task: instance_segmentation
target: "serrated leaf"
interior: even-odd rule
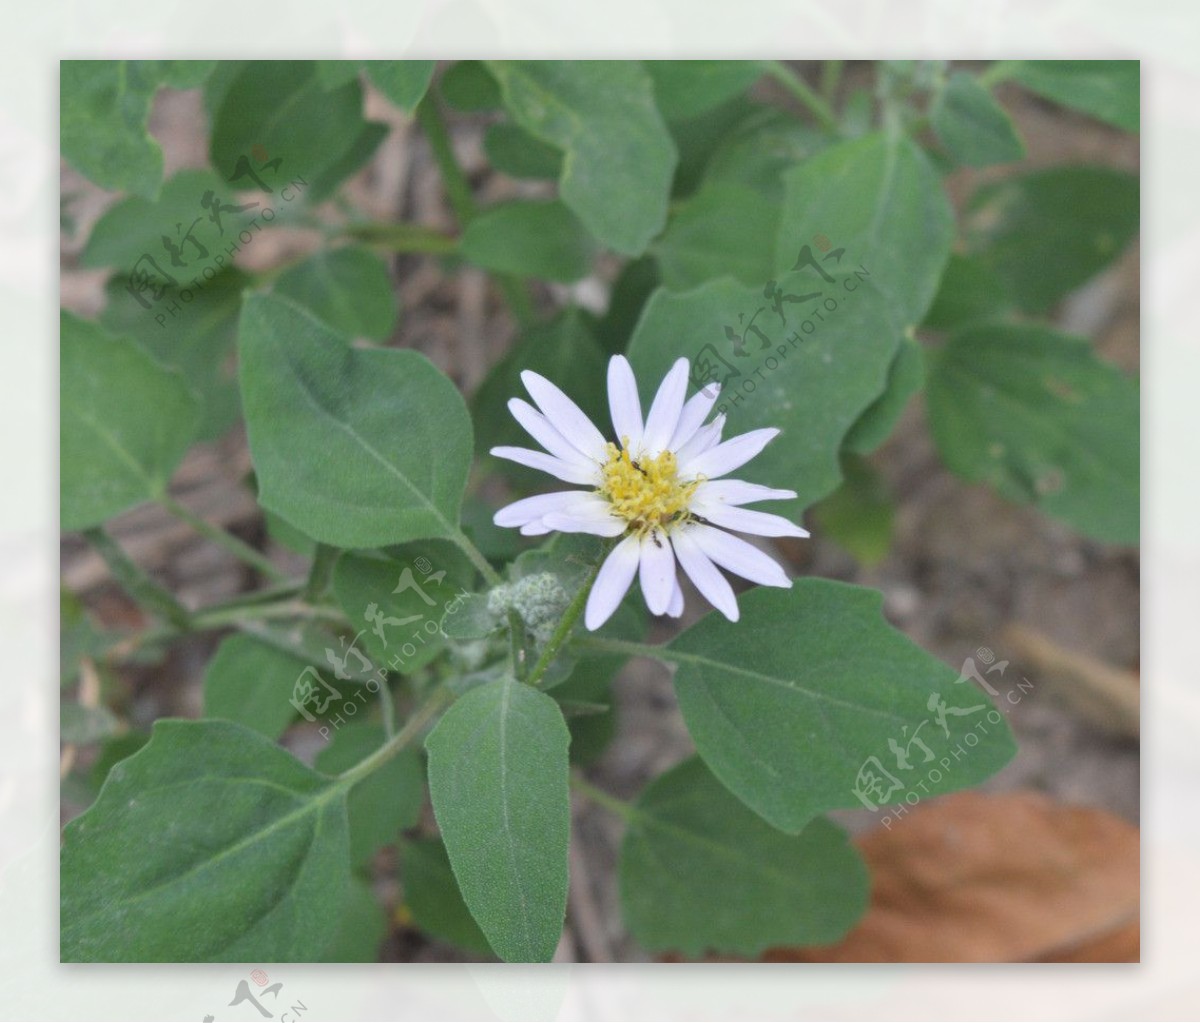
[[[795,835],[819,814],[833,809],[897,803],[920,782],[923,797],[976,784],[1002,767],[1016,751],[1006,723],[973,684],[958,684],[958,674],[884,622],[879,592],[821,579],[797,579],[790,590],[758,589],[740,597],[741,621],[733,624],[714,612],[667,644],[666,657],[677,665],[674,684],[683,716],[701,757],[721,782],[743,802],[777,828]],[[893,778],[896,786],[872,801],[864,780],[868,771]],[[945,706],[946,733],[935,719],[935,699]],[[952,751],[964,743],[965,754],[955,759]],[[973,729],[979,740],[972,744],[965,738]]]
[[[328,938],[327,921],[335,916],[349,880],[345,792],[251,730],[227,722],[159,720],[147,746],[112,769],[96,803],[64,829],[61,870],[61,958],[71,962],[186,962],[305,961],[319,957]]]
[[[366,61],[367,73],[372,83],[396,106],[407,113],[412,113],[427,91],[434,71],[435,61],[429,60]]]
[[[740,185],[719,182],[703,186],[693,195],[678,205],[663,234],[651,248],[658,262],[663,285],[673,290],[685,290],[723,276],[732,277],[744,284],[760,286],[771,277],[774,260],[774,234],[780,213],[778,205],[767,202],[758,191]]]
[[[1137,384],[1094,356],[1089,342],[1040,327],[1024,325],[981,325],[964,329],[932,356],[927,388],[930,425],[942,457],[951,469],[972,481],[987,482],[1010,500],[1033,503],[1088,535],[1110,542],[1136,544],[1139,537],[1139,396]]]
[[[458,389],[423,356],[408,350],[350,348],[339,335],[292,303],[274,296],[255,296],[245,302],[239,332],[240,375],[250,448],[258,478],[260,503],[318,541],[341,547],[373,547],[419,539],[454,536],[471,457],[471,424]]]
[[[998,276],[1017,305],[1026,312],[1044,312],[1070,291],[1086,282],[1120,255],[1139,227],[1139,182],[1136,176],[1104,167],[1069,166],[1033,171],[983,187],[971,200],[962,226],[969,254],[974,255]]]
[[[626,61],[491,61],[487,66],[499,83],[507,110],[518,125],[548,144],[565,151],[559,195],[597,239],[623,255],[639,255],[664,225],[676,155],[669,133],[655,105],[651,78],[638,63]]]
[[[663,116],[669,120],[681,120],[702,114],[742,93],[763,75],[766,69],[766,61],[709,60],[678,60],[656,61],[645,61],[645,65],[654,82],[655,97]]]
[[[64,311],[61,317],[60,352],[60,384],[63,397],[60,425],[61,528],[72,531],[97,525],[135,505],[165,493],[167,482],[193,440],[198,424],[198,402],[180,376],[158,364],[127,338],[112,336],[98,326]]]
[[[347,806],[351,862],[357,866],[365,865],[380,848],[395,843],[401,832],[415,825],[419,819],[424,799],[424,771],[418,750],[406,748],[350,789]],[[352,721],[332,730],[327,745],[317,755],[314,766],[324,774],[334,776],[351,768],[384,745],[387,739],[382,725],[368,721]]]
[[[885,390],[858,418],[844,439],[842,446],[844,450],[863,455],[870,454],[888,438],[912,396],[921,389],[924,382],[924,365],[921,346],[910,338],[904,338],[891,365]]]
[[[953,216],[940,179],[917,145],[907,138],[873,134],[861,139],[833,144],[785,174],[785,199],[776,248],[776,269],[782,273],[807,264],[810,281],[821,285],[810,263],[805,264],[805,247],[825,251],[824,246],[845,250],[845,262],[869,268],[876,287],[884,294],[902,329],[917,324],[934,296],[953,238]]]
[[[298,678],[309,666],[307,661],[244,634],[234,634],[223,639],[205,673],[203,688],[204,712],[206,717],[228,720],[252,729],[274,741],[281,735],[297,713],[290,702]]]
[[[814,299],[799,303],[781,303],[785,324],[761,288],[750,288],[725,278],[681,294],[658,290],[645,307],[628,349],[638,378],[649,389],[641,397],[648,408],[654,381],[661,380],[674,360],[682,355],[691,359],[694,389],[713,379],[724,386],[714,409],[727,415],[726,437],[767,426],[781,429],[784,434],[738,472],[738,477],[771,486],[797,490],[796,502],[775,502],[772,511],[795,518],[806,506],[835,489],[840,479],[838,453],[845,435],[859,415],[883,392],[900,337],[886,299],[874,288],[875,272],[861,276],[830,263],[833,283]],[[785,295],[807,295],[812,289],[807,276],[794,273],[775,282]],[[825,298],[834,304],[833,311],[821,305]]]
[[[1136,60],[1063,60],[1012,61],[1007,76],[1039,95],[1080,111],[1127,131],[1138,132],[1140,124],[1140,62]]]
[[[357,633],[356,647],[366,651],[374,665],[409,675],[427,664],[446,648],[440,629],[442,618],[459,597],[474,586],[477,571],[459,549],[445,542],[427,541],[395,547],[385,552],[347,552],[340,557],[333,574],[333,592]]]
[[[435,813],[463,898],[495,952],[508,962],[547,962],[552,957],[562,929],[567,895],[567,848],[569,833],[568,752],[569,734],[557,704],[550,697],[522,683],[507,678],[471,690],[449,709],[425,742],[429,755],[429,783]]]
[[[484,148],[489,160],[496,169],[512,177],[520,179],[553,180],[558,178],[562,170],[563,156],[560,150],[541,141],[518,126],[505,123],[498,123],[488,127],[484,140]]]
[[[289,268],[276,279],[273,291],[306,308],[338,332],[353,337],[363,337],[382,342],[387,340],[395,326],[397,314],[396,300],[386,267],[381,259],[366,247],[348,246],[335,249],[324,249]]]
[[[510,273],[524,277],[536,277],[565,283],[577,280],[588,273],[595,249],[578,218],[558,200],[514,200],[488,208],[472,218],[462,236],[460,250],[466,260],[495,273]]]
[[[842,830],[825,819],[814,820],[798,835],[786,835],[769,826],[730,795],[698,759],[690,759],[656,779],[638,796],[620,853],[619,878],[623,916],[634,938],[650,951],[677,951],[692,958],[708,951],[754,955],[773,945],[832,942],[846,933],[867,907],[868,879],[866,867]]]
[[[404,902],[416,926],[426,933],[464,949],[489,956],[493,955],[491,948],[463,899],[451,868],[448,855],[440,839],[421,839],[404,843],[401,854],[401,875],[404,887]]]
[[[980,167],[1019,160],[1025,155],[1024,146],[1006,112],[995,100],[988,89],[972,75],[964,72],[954,72],[937,94],[930,113],[931,124],[940,141],[958,162],[967,166]]]

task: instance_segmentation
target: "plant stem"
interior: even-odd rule
[[[449,538],[468,558],[478,570],[488,585],[493,586],[500,584],[502,580],[500,576],[487,559],[464,532],[459,530]]]
[[[571,773],[570,778],[571,787],[598,805],[619,816],[627,822],[631,822],[637,814],[636,808],[631,804],[607,793],[589,783],[576,773]]]
[[[133,562],[117,542],[102,527],[94,527],[83,531],[83,535],[104,560],[114,578],[138,603],[143,605],[178,628],[185,629],[189,626],[191,615],[170,592],[151,579],[142,569]]]
[[[349,225],[339,230],[341,235],[364,243],[383,247],[394,252],[429,255],[450,255],[458,250],[458,240],[451,236],[423,226],[403,223],[391,224],[363,223]]]
[[[321,543],[317,543],[308,579],[301,594],[303,600],[311,602],[319,598],[328,587],[334,565],[340,554],[340,549]]]
[[[814,115],[824,129],[831,132],[836,131],[837,125],[836,119],[828,104],[795,73],[780,61],[773,61],[768,64],[768,74],[773,78]]]
[[[429,141],[441,174],[448,199],[460,226],[464,231],[477,212],[477,207],[468,181],[456,157],[434,93],[430,92],[417,106],[417,118]],[[515,319],[522,327],[534,321],[534,310],[528,293],[521,281],[509,274],[495,274],[495,278]]]
[[[259,621],[280,618],[321,618],[348,625],[344,614],[339,609],[311,605],[299,600],[290,600],[258,605],[239,605],[211,608],[197,613],[193,616],[191,624],[195,630],[207,630],[248,621]]]
[[[592,569],[587,579],[572,600],[532,669],[526,681],[533,686],[537,685],[546,672],[582,614],[596,578],[604,561],[602,556]]]
[[[423,704],[418,707],[402,728],[378,749],[354,766],[337,776],[337,785],[349,788],[381,767],[410,744],[439,712],[453,701],[454,695],[448,688],[440,687],[432,692]]]
[[[587,636],[574,641],[572,645],[587,650],[599,652],[617,653],[629,656],[642,657],[671,663],[681,659],[664,646],[593,636]]]
[[[227,531],[209,523],[175,500],[164,493],[158,500],[167,511],[184,521],[199,533],[220,546],[264,575],[276,582],[285,582],[289,578],[262,554]]]

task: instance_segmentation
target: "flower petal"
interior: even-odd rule
[[[736,506],[766,500],[781,500],[793,499],[798,496],[795,491],[771,488],[739,480],[721,479],[706,481],[700,484],[694,492],[693,499],[708,502],[718,502]]]
[[[603,462],[606,456],[607,444],[604,437],[583,411],[553,383],[533,371],[528,370],[521,372],[521,379],[541,411],[553,427],[589,460]]]
[[[689,509],[700,515],[713,525],[738,532],[768,537],[809,537],[810,533],[782,516],[731,506],[722,502],[697,501],[694,496]]]
[[[695,524],[689,527],[688,533],[708,558],[720,567],[750,581],[763,585],[790,588],[792,583],[779,564],[750,544],[721,530],[701,524]]]
[[[667,609],[667,615],[673,618],[680,618],[684,609],[684,597],[682,589],[677,577],[674,583],[674,589],[671,600]]]
[[[699,428],[692,437],[681,448],[676,451],[676,461],[681,473],[685,464],[719,444],[725,422],[724,414],[716,416],[713,421]]]
[[[599,468],[595,464],[588,469],[564,461],[544,452],[519,447],[499,446],[489,450],[493,456],[506,459],[548,473],[565,482],[594,486],[599,482]]]
[[[640,558],[640,539],[636,536],[629,536],[615,547],[608,555],[598,573],[585,608],[585,626],[591,632],[605,623],[621,602],[629,588],[637,571]]]
[[[650,458],[666,449],[678,425],[687,388],[689,364],[687,358],[679,358],[663,380],[647,415],[640,449]]]
[[[679,464],[679,471],[690,476],[703,476],[710,479],[715,479],[745,464],[757,455],[780,431],[774,427],[751,431],[728,440]]]
[[[537,536],[546,535],[550,532],[550,528],[543,523],[541,519],[531,521],[521,526],[519,532],[525,536]]]
[[[607,380],[610,412],[618,443],[626,442],[631,451],[637,451],[642,442],[643,432],[643,419],[636,379],[628,360],[622,355],[616,355],[609,362]]]
[[[546,514],[556,511],[565,511],[576,505],[581,498],[589,498],[596,499],[594,493],[583,491],[562,491],[538,495],[518,500],[503,507],[496,512],[493,518],[494,524],[500,527],[512,528],[521,526],[528,522],[540,520]]]
[[[653,529],[641,539],[640,574],[641,587],[649,610],[654,615],[665,614],[670,604],[676,582],[675,560],[669,540],[659,529]]]
[[[740,613],[734,592],[729,583],[701,548],[692,534],[696,526],[690,525],[673,532],[671,539],[678,562],[702,596],[729,620],[736,622],[739,618]]]
[[[613,514],[609,502],[594,494],[580,494],[584,500],[573,503],[570,507],[552,510],[545,515],[542,521],[550,529],[566,533],[586,533],[606,537],[616,537],[625,531],[627,524],[624,520]]]
[[[668,446],[671,450],[676,452],[693,437],[704,421],[719,395],[720,387],[714,383],[708,385],[694,395],[684,404],[677,426]]]
[[[539,412],[526,402],[515,397],[508,402],[508,407],[513,416],[528,433],[551,454],[567,463],[583,469],[596,469],[596,464],[587,458],[569,441]]]

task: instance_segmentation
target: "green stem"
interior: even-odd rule
[[[459,530],[448,538],[463,552],[477,569],[489,586],[499,585],[502,581],[501,577],[488,561],[486,557],[462,531]]]
[[[577,638],[572,645],[584,650],[622,654],[629,656],[648,658],[670,663],[680,660],[668,647],[594,636]]]
[[[189,613],[170,592],[151,579],[145,572],[130,559],[121,546],[101,527],[94,527],[83,531],[83,535],[104,560],[115,580],[138,602],[176,627],[184,630],[188,627],[191,617]]]
[[[575,625],[582,614],[596,578],[604,561],[602,556],[591,571],[587,579],[570,603],[526,680],[531,686],[536,686],[549,668],[559,650],[570,635]]]
[[[575,772],[570,775],[570,784],[572,788],[600,806],[620,817],[627,822],[631,822],[637,816],[637,810],[632,804],[611,795],[592,785]]]
[[[836,118],[827,103],[796,74],[780,61],[771,61],[768,66],[768,74],[775,80],[815,116],[825,130],[832,132],[836,131],[837,125]]]
[[[209,523],[169,496],[164,494],[158,500],[167,511],[188,524],[199,533],[226,550],[267,577],[277,582],[284,582],[288,580],[287,575],[270,562],[265,556],[227,531]]]
[[[192,627],[197,630],[208,630],[249,621],[263,621],[278,618],[306,618],[325,619],[342,624],[348,624],[345,615],[338,609],[313,605],[297,600],[257,605],[247,605],[212,608],[199,612],[192,617]]]
[[[308,579],[302,592],[302,598],[306,601],[313,601],[319,598],[327,589],[332,575],[333,568],[340,554],[340,549],[321,543],[317,543],[312,562]]]
[[[379,697],[381,716],[386,738],[391,739],[395,734],[395,703],[389,684],[385,678],[381,682],[379,689]]]
[[[458,239],[424,226],[401,223],[394,224],[380,223],[359,223],[341,228],[338,233],[345,237],[371,245],[377,245],[394,252],[430,255],[450,255],[458,250]]]
[[[832,108],[836,100],[837,91],[840,83],[843,66],[843,60],[828,60],[823,63],[821,79],[821,93],[826,103]]]
[[[354,766],[337,776],[338,787],[349,788],[384,765],[411,743],[443,708],[454,700],[453,692],[445,688],[439,688],[434,690],[423,704],[419,706],[403,727],[378,749]]]

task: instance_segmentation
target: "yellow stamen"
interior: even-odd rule
[[[674,452],[664,451],[655,457],[634,459],[626,444],[619,448],[616,444],[608,443],[608,460],[602,468],[603,481],[598,492],[609,501],[614,513],[628,521],[631,532],[643,533],[657,526],[663,526],[686,516],[690,498],[701,480],[681,481],[678,476]]]

